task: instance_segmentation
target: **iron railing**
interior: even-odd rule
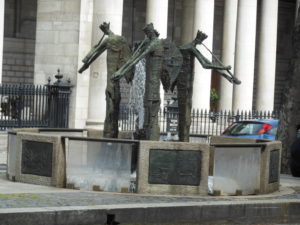
[[[234,122],[241,120],[260,119],[279,119],[279,111],[243,111],[239,110],[233,111],[223,111],[203,110],[199,110],[193,109],[191,115],[191,119],[190,134],[201,135],[218,135],[222,133],[228,126]],[[134,131],[136,126],[136,121],[137,117],[132,110],[124,107],[120,111],[119,124],[120,130],[129,131]],[[178,119],[178,112],[169,112],[165,109],[162,113],[160,110],[159,114],[160,132],[167,132],[175,126],[177,122],[173,123]],[[170,126],[170,120],[172,124]]]
[[[46,85],[14,84],[0,84],[0,130],[5,130],[9,128],[32,127],[66,128],[68,127],[68,116],[70,88],[61,87],[57,83],[51,84]]]

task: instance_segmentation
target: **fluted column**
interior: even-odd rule
[[[195,4],[195,0],[190,0],[188,1],[183,1],[182,4],[182,12],[181,31],[182,29],[181,36],[181,44],[185,44],[190,42],[193,40],[194,36],[194,20]]]
[[[196,59],[195,61],[194,74],[193,99],[193,108],[204,109],[210,109],[210,100],[211,78],[211,70],[202,68],[202,67]],[[198,29],[204,32],[208,35],[208,39],[204,40],[204,44],[210,49],[212,49],[213,39],[213,32],[214,10],[214,0],[195,0],[194,27],[194,38]],[[207,59],[211,60],[212,58],[209,52],[202,46],[197,45],[199,49]]]
[[[233,103],[233,109],[248,110],[252,109],[253,90],[254,74],[255,48],[256,26],[256,22],[257,0],[239,0],[238,7],[237,31],[236,38],[236,47],[235,64],[234,69],[236,77],[243,83],[234,86]]]
[[[168,0],[148,0],[147,2],[146,15],[146,24],[151,23],[153,23],[154,27],[160,34],[159,38],[167,38],[167,34],[168,14]],[[165,107],[164,106],[164,90],[162,85],[160,85],[160,90],[161,108]]]
[[[224,17],[223,38],[222,57],[222,61],[224,65],[231,65],[233,69],[232,68],[232,73],[234,73],[234,66],[235,50],[236,32],[237,14],[238,0],[226,0],[224,7]],[[233,85],[233,84],[229,83],[225,78],[221,78],[220,83],[220,99],[219,108],[222,110],[231,110],[232,108]]]
[[[276,58],[277,36],[277,29],[278,7],[278,0],[263,0],[262,3],[260,32],[259,39],[258,69],[257,88],[256,110],[273,110],[274,104],[275,77],[276,71]]]
[[[90,73],[89,106],[87,126],[91,126],[96,125],[96,126],[103,125],[105,118],[106,109],[105,92],[107,79],[106,56],[106,52],[105,52],[93,62],[91,66]],[[97,44],[103,34],[101,30],[99,29],[99,25],[104,22],[110,22],[110,29],[116,34],[121,35],[122,29],[123,2],[124,0],[94,0],[93,19],[93,24],[92,45]]]
[[[3,51],[4,32],[4,24],[5,2],[6,1],[2,0],[0,3],[0,84],[2,81],[2,73]]]

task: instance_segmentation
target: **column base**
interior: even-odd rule
[[[85,128],[91,128],[103,130],[104,128],[104,122],[100,121],[101,120],[88,119],[86,122]]]

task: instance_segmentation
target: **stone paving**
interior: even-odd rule
[[[282,187],[280,191],[268,195],[246,196],[223,196],[219,197],[209,196],[195,196],[191,197],[173,196],[156,196],[132,194],[126,194],[102,192],[83,191],[79,190],[62,189],[14,182],[6,180],[5,173],[2,172],[0,178],[0,209],[15,208],[42,207],[53,207],[76,206],[116,205],[119,204],[143,204],[186,203],[204,203],[224,201],[231,202],[241,202],[262,201],[269,200],[273,201],[278,200],[300,200],[300,179],[294,178],[287,176],[283,179],[286,185]]]
[[[294,193],[280,196],[260,197],[255,198],[239,197],[226,197],[201,197],[198,198],[186,197],[142,196],[136,195],[101,193],[82,192],[64,193],[41,193],[37,194],[31,193],[7,194],[0,194],[0,208],[10,208],[43,207],[49,207],[72,206],[84,206],[107,205],[124,204],[128,204],[151,203],[149,204],[158,203],[184,203],[218,201],[244,201],[273,200],[277,200],[300,199],[300,189]]]
[[[296,178],[286,175],[281,175],[281,186],[280,191],[266,195],[240,196],[157,196],[119,193],[97,192],[57,188],[23,183],[13,182],[7,180],[5,174],[5,168],[0,169],[0,225],[100,225],[107,224],[105,222],[110,214],[116,216],[116,221],[123,225],[153,225],[170,225],[215,224],[249,224],[272,225],[279,224],[299,224],[300,218],[300,178]]]

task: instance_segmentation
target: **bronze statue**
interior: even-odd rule
[[[111,78],[114,73],[129,59],[131,55],[131,51],[129,47],[125,38],[121,36],[114,34],[110,29],[110,24],[105,22],[99,26],[104,34],[98,44],[94,46],[82,61],[84,64],[78,72],[81,73],[88,68],[91,63],[100,55],[106,50],[107,52],[107,75],[106,98],[106,119],[105,117],[103,136],[110,138],[118,138],[118,126],[119,106],[121,97],[120,92],[120,86],[119,81],[113,80]],[[125,77],[128,83],[132,80],[132,71],[128,70]],[[103,40],[103,39],[106,34],[107,38]]]
[[[146,140],[159,140],[160,135],[158,121],[158,114],[160,107],[160,80],[161,78],[165,88],[168,88],[170,83],[178,73],[182,63],[182,57],[177,48],[173,48],[169,42],[163,39],[158,39],[159,33],[154,28],[152,23],[145,25],[143,30],[146,35],[146,39],[142,42],[134,53],[130,60],[127,61],[113,76],[114,81],[122,76],[133,66],[140,60],[145,57],[146,59],[146,79],[145,84],[144,107],[144,121],[143,130]],[[177,65],[170,66],[172,63]],[[166,60],[171,63],[165,63]]]
[[[215,65],[206,58],[203,55],[196,47],[199,44],[204,44],[202,42],[207,38],[206,34],[200,31],[198,31],[195,39],[191,43],[185,44],[179,47],[180,50],[183,56],[183,65],[179,74],[176,80],[172,85],[172,91],[175,85],[177,86],[177,94],[179,114],[178,131],[179,129],[179,140],[187,142],[189,141],[189,134],[191,122],[191,112],[192,104],[193,86],[194,76],[193,72],[194,58],[196,57],[200,64],[206,69],[213,69],[215,70],[229,81],[236,84],[242,83],[230,72],[231,66],[225,66],[213,55],[216,58],[220,65]],[[227,73],[224,72],[227,71]]]

